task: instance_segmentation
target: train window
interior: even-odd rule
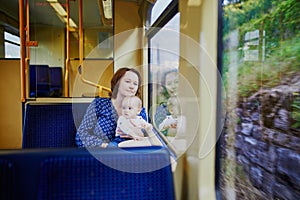
[[[31,80],[33,76],[39,78],[39,71],[43,71],[39,67],[43,68],[48,67],[50,72],[54,68],[61,68],[61,72],[58,73],[59,83],[62,76],[69,76],[64,78],[69,80],[69,85],[64,84],[64,93],[60,92],[59,95],[49,92],[43,93],[43,97],[61,97],[62,95],[76,97],[93,97],[98,95],[88,83],[98,84],[98,74],[93,72],[92,67],[97,66],[98,67],[110,62],[113,58],[113,28],[111,6],[112,1],[93,0],[78,2],[79,1],[53,0],[32,0],[27,2],[29,3],[29,21],[28,33],[26,33],[26,41],[34,41],[32,46],[27,46],[26,51],[26,56],[29,56],[29,64],[33,68],[37,68],[29,78],[30,88],[30,97],[41,97],[39,92],[34,90],[41,87],[35,86],[39,83],[34,83],[39,79]],[[90,87],[84,93],[74,89],[73,85],[76,81],[79,73],[79,68],[83,72],[82,79],[86,81],[79,84],[78,88],[82,88]],[[48,72],[48,81],[43,79],[46,85],[51,85],[52,77]],[[68,70],[69,73],[62,73]]]
[[[300,3],[296,0],[282,1],[264,0],[266,1],[248,0],[232,1],[228,0],[223,3],[222,9],[223,15],[222,50],[223,80],[227,92],[225,104],[227,115],[221,140],[221,173],[220,180],[223,199],[299,199],[299,175],[295,176],[300,171],[292,166],[299,165],[299,150],[300,112],[299,89],[300,79],[299,68],[300,64],[299,15]]]
[[[37,46],[30,46],[28,53],[30,56],[30,64],[41,64],[51,66],[55,66],[64,67],[65,63],[65,34],[67,10],[65,0],[64,2],[41,0],[30,0],[29,3],[29,24],[30,22],[29,31],[29,40],[33,41],[37,41]],[[78,28],[78,23],[74,16],[71,15],[70,23],[73,29]],[[71,2],[72,6],[74,6],[75,2]]]
[[[81,6],[76,1],[69,1],[69,9],[66,1],[35,0],[30,2],[30,40],[38,41],[38,45],[30,48],[31,64],[46,64],[50,66],[64,66],[67,48],[66,27],[66,22],[67,10],[69,10],[70,24],[70,34],[69,38],[70,44],[70,59],[78,59],[80,56],[80,19],[80,14],[82,10],[82,23],[83,57],[91,59],[109,59],[113,57],[112,52],[113,52],[111,35],[113,31],[113,27],[110,19],[105,18],[103,8],[102,1],[94,0],[83,2]]]
[[[89,3],[83,2],[83,17],[84,53],[84,58],[95,59],[113,59],[113,39],[112,34],[113,36],[112,14],[111,5],[112,1],[108,0],[103,1],[97,0],[89,0]]]
[[[4,32],[4,36],[5,52],[5,58],[20,58],[20,38],[17,36],[11,34],[7,32]]]
[[[151,24],[153,24],[158,18],[167,7],[170,3],[171,2],[173,1],[171,0],[157,0],[154,5],[152,9],[151,16]]]
[[[149,58],[150,68],[149,73],[150,77],[151,87],[149,98],[149,109],[150,119],[155,128],[159,131],[160,135],[165,141],[168,146],[172,140],[173,142],[178,132],[177,126],[177,117],[180,116],[180,109],[179,109],[177,93],[179,81],[178,72],[179,61],[180,53],[179,55],[180,41],[180,14],[175,6],[171,6],[164,10],[158,19],[156,24],[149,29],[149,48],[150,54]],[[176,5],[175,1],[167,3]],[[151,12],[157,12],[154,8]],[[168,15],[165,14],[167,11]]]

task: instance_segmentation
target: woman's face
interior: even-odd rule
[[[177,95],[178,83],[178,73],[176,72],[172,72],[168,74],[167,73],[165,80],[165,86],[170,96],[175,96]]]
[[[135,96],[137,92],[139,83],[138,75],[133,72],[129,71],[128,70],[120,80],[119,88],[118,89],[118,93],[123,96]]]

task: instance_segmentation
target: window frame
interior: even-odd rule
[[[217,70],[220,75],[222,79],[223,71],[223,39],[223,0],[218,0],[218,26],[217,31],[218,29],[217,38]],[[221,142],[219,138],[216,142],[215,159],[215,191],[216,197],[217,199],[221,199],[221,158],[222,151]],[[223,94],[222,85],[223,84],[220,79],[217,79],[217,96],[216,103],[217,101],[216,116],[216,138],[218,137],[218,133],[221,133],[223,131],[222,120],[222,112],[223,108],[222,99]]]
[[[179,13],[178,0],[173,0],[173,1],[169,3],[169,4],[159,16],[156,20],[156,21],[152,23],[153,24],[148,27],[146,27],[145,34],[146,37],[148,42],[148,61],[147,59],[148,67],[148,80],[151,80],[151,39],[159,32],[160,28],[164,27],[169,21],[171,21],[176,14]],[[166,140],[166,138],[163,138],[160,133],[156,130],[155,130],[160,141],[169,149],[172,156],[172,157],[176,158],[177,155],[175,149],[174,149],[169,145],[169,141]],[[153,85],[151,84],[149,85],[148,96],[148,107],[147,109],[149,114],[149,110],[150,111],[152,103],[153,103],[152,98],[151,91],[153,91]],[[151,13],[152,9],[147,17],[150,18],[149,22],[150,20],[151,22]]]

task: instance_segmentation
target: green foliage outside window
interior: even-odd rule
[[[299,71],[300,65],[300,12],[300,1],[296,0],[287,0],[283,1],[275,0],[267,0],[263,1],[259,0],[244,0],[239,1],[231,1],[231,4],[224,5],[223,16],[223,38],[224,42],[223,61],[223,70],[225,87],[227,87],[226,75],[229,65],[229,57],[228,53],[231,51],[226,44],[232,31],[238,30],[239,34],[237,51],[240,58],[238,65],[238,88],[240,97],[246,97],[257,91],[262,87],[271,87],[276,86],[285,75],[289,75],[294,72]],[[258,30],[260,34],[259,41],[260,54],[262,54],[262,48],[264,56],[260,55],[258,62],[243,61],[243,50],[245,43],[245,33]],[[264,31],[263,42],[262,39],[262,34]]]

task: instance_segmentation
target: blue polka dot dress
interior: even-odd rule
[[[158,106],[156,110],[155,117],[154,122],[155,120],[155,125],[158,127],[167,116],[170,115],[170,112],[169,112],[166,104],[164,103],[162,103],[162,104]],[[167,135],[168,130],[163,130],[165,131],[160,131],[165,135]]]
[[[87,109],[86,113],[77,131],[75,139],[78,147],[100,147],[103,142],[108,143],[113,140],[115,136],[115,132],[117,124],[118,116],[116,109],[114,107],[110,98],[95,98],[91,103]],[[144,107],[139,115],[143,117],[147,121],[146,113]]]

